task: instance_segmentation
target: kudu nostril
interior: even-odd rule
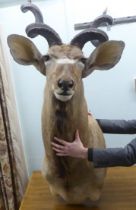
[[[64,80],[60,79],[58,82],[58,87],[66,91],[67,90],[70,88],[72,88],[74,85],[74,81],[72,80]]]
[[[58,87],[61,88],[63,87],[63,80],[60,79],[58,82]]]
[[[72,80],[68,81],[68,85],[70,89],[71,88],[74,86],[74,82],[75,81]]]

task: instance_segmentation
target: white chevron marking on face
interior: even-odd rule
[[[57,64],[73,64],[77,62],[77,60],[66,58],[61,58],[56,60]]]

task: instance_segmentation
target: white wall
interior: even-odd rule
[[[136,43],[135,39],[136,35],[136,23],[131,24],[126,24],[112,27],[110,31],[107,32],[110,39],[123,40],[125,41],[126,45],[122,58],[118,65],[110,71],[96,71],[86,79],[84,79],[85,93],[88,104],[88,108],[96,118],[121,119],[136,119],[136,91],[134,88],[134,77],[136,77]],[[42,142],[40,117],[43,97],[43,91],[45,83],[45,77],[44,77],[32,67],[26,67],[19,65],[12,60],[11,56],[9,56],[11,69],[13,75],[16,95],[19,110],[20,118],[24,140],[24,147],[29,170],[30,174],[32,170],[39,169],[41,166],[44,151]],[[132,0],[120,1],[122,0],[115,1],[103,0],[99,1],[83,0],[48,0],[44,1],[39,1],[35,2],[42,12],[47,24],[53,27],[60,35],[64,42],[69,42],[75,34],[76,34],[80,31],[74,31],[74,24],[77,23],[92,21],[94,18],[102,13],[107,6],[108,8],[108,14],[114,17],[117,17],[135,15],[136,7],[136,2]],[[14,33],[25,35],[25,27],[34,21],[33,15],[29,12],[24,14],[20,10],[19,6],[12,6],[14,7],[0,8],[0,22],[3,26],[5,33],[5,40],[7,35]],[[107,145],[109,147],[122,146],[132,139],[132,136],[126,135],[106,135]],[[35,41],[40,50],[45,54],[47,51],[47,44],[42,37],[37,37]],[[89,55],[92,49],[92,45],[86,45],[84,50],[86,55]]]

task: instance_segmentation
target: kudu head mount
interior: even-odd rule
[[[103,70],[107,70],[113,67],[120,59],[122,52],[124,48],[124,42],[120,41],[108,41],[108,37],[105,32],[97,28],[103,22],[107,22],[108,24],[112,24],[112,20],[110,16],[106,15],[103,15],[96,19],[94,21],[93,27],[83,31],[78,34],[71,40],[70,44],[63,44],[63,43],[60,37],[56,32],[56,31],[49,26],[44,24],[42,15],[39,9],[34,5],[29,3],[22,6],[21,8],[23,12],[30,11],[34,14],[35,18],[35,22],[27,26],[26,31],[28,37],[33,38],[39,35],[43,36],[47,41],[49,46],[48,55],[42,55],[32,41],[20,35],[13,34],[8,37],[8,44],[10,48],[11,53],[16,62],[25,65],[33,65],[43,74],[47,76],[47,83],[50,87],[54,96],[61,101],[66,101],[70,100],[76,91],[78,84],[82,83],[81,79],[89,75],[93,70],[98,69]],[[88,58],[84,57],[82,50],[84,46],[89,40],[96,48],[95,49]]]

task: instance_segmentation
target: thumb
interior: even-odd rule
[[[76,129],[75,137],[75,141],[80,141],[79,131],[77,130]]]

